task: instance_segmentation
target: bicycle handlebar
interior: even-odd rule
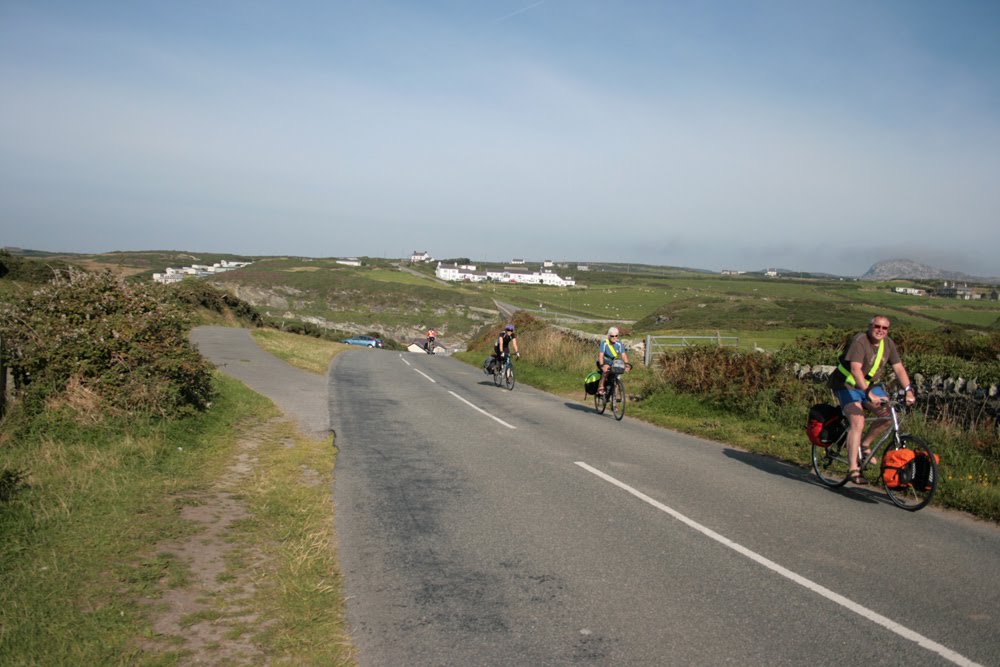
[[[882,383],[874,383],[869,385],[865,393],[866,399],[874,405],[893,406],[897,408],[905,408],[910,407],[906,402],[906,389],[899,389],[892,393],[887,392],[887,397],[877,396],[873,397],[871,393],[874,388],[879,387],[885,390],[885,385]],[[872,399],[878,399],[877,403]]]

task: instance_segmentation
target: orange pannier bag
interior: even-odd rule
[[[886,488],[899,488],[909,486],[913,475],[913,469],[912,462],[916,455],[913,450],[906,448],[899,448],[887,452],[883,459],[882,477]]]

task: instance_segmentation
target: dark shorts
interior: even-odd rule
[[[835,395],[840,403],[841,408],[851,403],[862,402],[866,400],[865,392],[859,389],[853,388],[846,388],[833,391]],[[888,396],[882,387],[874,387],[871,392],[872,395],[879,397],[888,398]]]

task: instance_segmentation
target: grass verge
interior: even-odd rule
[[[184,621],[188,628],[205,619],[231,618],[235,635],[242,635],[255,651],[251,659],[225,653],[227,642],[202,647],[212,664],[350,664],[350,651],[341,629],[342,604],[331,542],[332,521],[331,484],[333,451],[329,444],[303,440],[285,422],[274,422],[275,406],[237,382],[216,374],[217,398],[207,412],[180,420],[141,419],[85,421],[66,408],[52,410],[27,422],[12,414],[3,424],[0,454],[4,468],[23,472],[23,482],[0,506],[0,665],[175,665],[193,654],[183,635],[163,638],[153,628],[169,596],[192,586],[198,578],[185,559],[162,545],[205,540],[204,527],[184,517],[185,509],[205,504],[227,473],[244,439],[256,441],[254,473],[244,475],[230,494],[245,506],[247,514],[224,531],[226,569],[217,579],[220,585],[252,572],[251,597],[243,602],[254,619],[240,630],[238,623],[248,612],[233,615],[226,592],[201,591],[202,613]]]
[[[264,350],[282,359],[291,365],[309,372],[320,374],[325,374],[333,357],[340,352],[351,347],[342,343],[323,340],[297,334],[279,331],[272,329],[252,329],[251,334],[255,342]]]

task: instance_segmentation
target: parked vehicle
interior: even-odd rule
[[[358,335],[339,341],[345,344],[361,346],[372,348],[383,348],[383,341],[382,339],[367,335]]]

